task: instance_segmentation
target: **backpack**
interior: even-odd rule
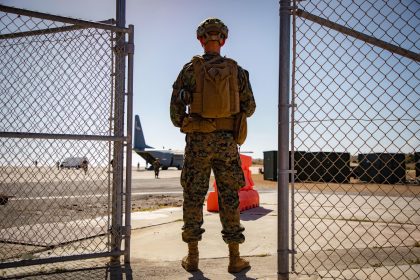
[[[193,93],[193,99],[190,105],[190,114],[197,114],[204,118],[222,118],[231,117],[240,111],[240,107],[238,81],[237,77],[238,73],[238,67],[236,62],[231,59],[217,57],[206,62],[202,56],[194,56],[192,60],[195,78],[196,80],[196,92]]]
[[[234,138],[237,144],[241,145],[245,141],[247,134],[247,125],[245,113],[240,113],[240,105],[238,81],[238,65],[234,60],[226,58],[217,57],[206,62],[202,56],[194,56],[192,60],[196,84],[196,92],[193,93],[193,97],[189,109],[189,116],[183,119],[183,123],[180,130],[185,133],[196,132],[206,133],[221,130],[228,130],[233,131]],[[193,115],[198,115],[201,117],[197,118]]]

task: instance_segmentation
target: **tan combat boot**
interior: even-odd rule
[[[188,255],[183,258],[182,261],[182,266],[186,271],[190,272],[197,271],[198,269],[199,255],[198,246],[198,242],[190,242],[192,243],[188,243]]]
[[[239,250],[239,244],[237,243],[230,243],[229,246],[229,261],[228,272],[231,273],[236,273],[241,271],[244,269],[251,267],[248,261],[240,257]]]

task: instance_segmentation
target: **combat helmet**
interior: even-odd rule
[[[199,25],[196,32],[197,34],[197,39],[204,38],[206,43],[209,41],[214,40],[219,41],[221,44],[221,40],[229,38],[228,37],[228,28],[220,19],[216,18],[208,18],[199,24]],[[217,35],[210,34],[210,32],[217,32]]]

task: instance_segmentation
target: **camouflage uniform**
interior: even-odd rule
[[[152,165],[154,170],[155,176],[155,178],[158,178],[159,174],[159,170],[161,165],[159,161],[160,160],[155,160]]]
[[[216,179],[219,195],[218,199],[220,219],[223,227],[222,233],[223,239],[226,243],[236,242],[243,243],[245,239],[243,234],[244,228],[240,223],[238,191],[245,183],[237,146],[232,131],[216,131],[209,133],[187,133],[184,164],[181,176],[181,183],[184,195],[183,212],[184,223],[182,237],[184,242],[193,242],[201,240],[204,231],[201,227],[203,223],[203,205],[209,186],[209,179],[212,168]],[[190,92],[195,92],[195,80],[193,66],[191,62],[184,66],[173,86],[173,91],[170,106],[170,116],[173,123],[176,127],[181,127],[183,119],[186,115],[186,105],[179,99],[180,89]],[[240,100],[240,110],[249,117],[254,113],[256,106],[247,71],[238,66],[238,77]],[[218,56],[223,59],[218,53],[208,53],[203,55],[204,59],[208,61]]]

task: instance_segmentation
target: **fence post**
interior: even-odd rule
[[[112,211],[111,247],[112,251],[121,252],[122,235],[122,206],[123,184],[123,150],[124,152],[123,141],[117,141],[114,143],[113,174]],[[125,86],[125,55],[124,51],[125,45],[125,33],[118,32],[116,33],[115,64],[115,97],[114,126],[114,132],[115,136],[124,136],[124,96]],[[117,27],[124,27],[125,23],[126,1],[124,0],[116,0],[116,23]],[[110,261],[112,265],[116,265],[120,264],[120,255],[117,256],[113,257],[112,256]]]
[[[289,197],[288,184],[290,171],[289,170],[289,107],[289,87],[290,65],[290,13],[291,5],[290,0],[280,0],[280,27],[279,50],[279,96],[278,119],[278,158],[277,160],[278,172],[278,246],[277,251],[278,257],[278,279],[289,279]]]
[[[133,100],[133,77],[134,63],[133,59],[134,53],[134,25],[129,25],[130,32],[129,35],[128,42],[131,47],[131,50],[128,54],[127,81],[127,141],[126,154],[127,152],[126,161],[126,179],[125,202],[125,224],[126,231],[125,233],[124,260],[125,264],[130,262],[130,252],[131,244],[130,240],[131,232],[131,197],[132,159],[132,128]]]

